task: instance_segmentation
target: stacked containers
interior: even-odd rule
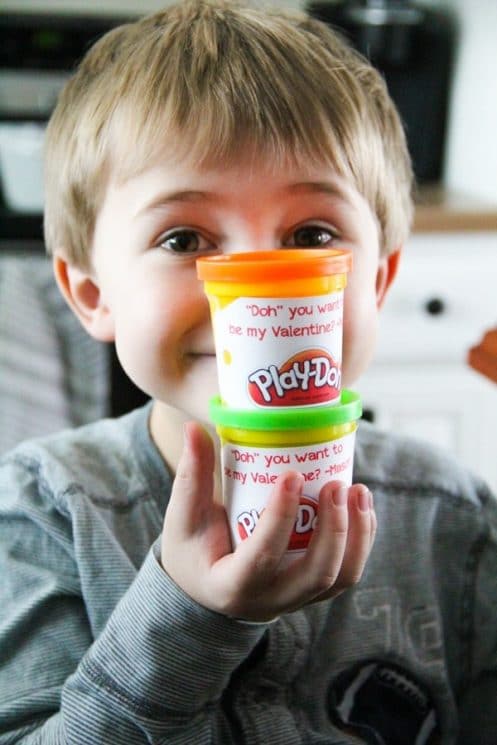
[[[356,423],[362,412],[359,395],[341,388],[343,296],[352,262],[351,252],[338,249],[282,249],[202,258],[197,261],[197,271],[209,300],[215,340],[220,396],[210,401],[210,414],[222,442],[223,495],[235,545],[252,533],[278,474],[289,469],[299,470],[304,475],[304,491],[287,554],[290,561],[306,549],[315,525],[320,487],[332,478],[351,484]]]

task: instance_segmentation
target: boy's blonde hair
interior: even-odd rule
[[[110,31],[91,48],[62,92],[46,132],[45,237],[48,251],[61,250],[70,262],[87,269],[91,267],[91,247],[95,222],[110,177],[122,181],[146,168],[164,150],[180,157],[188,156],[198,167],[243,160],[249,152],[281,167],[290,162],[328,163],[349,180],[366,199],[379,220],[381,252],[388,255],[407,239],[412,215],[412,171],[402,126],[381,76],[331,29],[301,13],[264,10],[223,0],[186,0],[152,15]]]

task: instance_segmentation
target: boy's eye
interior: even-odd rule
[[[173,253],[180,254],[189,254],[198,253],[214,248],[201,234],[196,231],[187,229],[179,229],[162,236],[159,242],[159,246]]]
[[[317,247],[326,246],[336,239],[335,233],[329,228],[317,225],[306,225],[295,229],[284,245],[299,247]]]

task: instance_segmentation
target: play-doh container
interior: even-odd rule
[[[209,300],[214,333],[220,394],[223,401],[231,407],[261,409],[328,405],[339,402],[341,387],[343,296],[352,262],[351,251],[338,249],[284,249],[203,257],[197,260],[197,271]]]
[[[251,535],[255,529],[278,475],[288,470],[298,470],[304,476],[304,488],[285,560],[289,561],[305,552],[316,523],[319,493],[322,486],[330,480],[339,480],[351,485],[352,475],[356,426],[362,412],[359,394],[343,389],[338,404],[326,407],[286,409],[262,411],[233,409],[222,403],[220,397],[214,397],[210,402],[210,415],[220,438],[223,500],[227,512],[234,547]]]

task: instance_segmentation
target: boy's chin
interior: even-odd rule
[[[211,398],[219,393],[216,360],[214,356],[205,355],[196,360],[184,385],[173,400],[168,400],[168,404],[180,409],[188,416],[206,424],[210,424],[209,411],[209,402]]]
[[[181,396],[173,398],[160,396],[158,397],[153,397],[153,407],[156,412],[160,412],[159,416],[160,420],[168,421],[170,424],[175,422],[175,426],[180,428],[183,422],[193,420],[197,421],[209,430],[213,430],[214,426],[211,421],[209,415],[209,397],[198,396]]]
[[[200,396],[188,402],[184,409],[185,413],[204,425],[213,426],[209,416],[209,401],[211,396]],[[215,395],[216,391],[212,394]]]

